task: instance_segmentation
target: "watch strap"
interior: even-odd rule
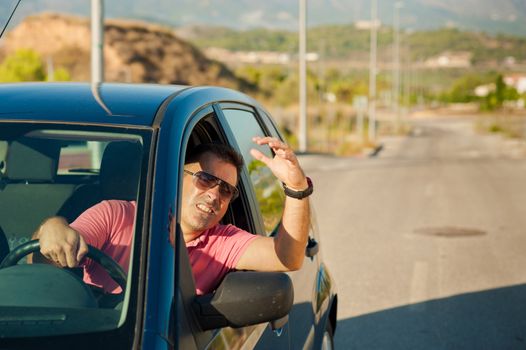
[[[284,193],[288,196],[297,199],[301,199],[305,198],[309,196],[313,193],[313,185],[312,180],[308,177],[306,177],[307,183],[308,183],[308,187],[304,190],[298,191],[293,190],[289,188],[283,183]]]

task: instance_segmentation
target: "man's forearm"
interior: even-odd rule
[[[267,145],[273,150],[273,157],[269,158],[257,149],[252,149],[250,153],[256,159],[268,166],[277,179],[286,186],[286,195],[285,206],[281,224],[276,237],[262,237],[253,240],[236,265],[237,269],[250,269],[268,271],[296,270],[301,268],[305,254],[310,224],[310,211],[308,195],[312,192],[311,184],[305,175],[292,149],[285,143],[278,139],[270,137],[256,137],[252,140],[259,145]]]
[[[306,244],[307,244],[310,224],[310,209],[309,198],[297,199],[286,196],[285,206],[281,224],[275,242],[275,247],[276,253],[282,264],[289,270],[296,270],[301,268],[305,254]]]

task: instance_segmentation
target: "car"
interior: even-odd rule
[[[279,225],[284,204],[283,186],[263,164],[249,156],[252,135],[264,135],[282,138],[271,116],[255,100],[240,92],[220,87],[105,83],[18,83],[0,85],[0,262],[0,348],[153,349],[305,349],[332,348],[337,316],[337,289],[320,251],[320,234],[313,215],[303,266],[297,272],[272,272],[236,271],[228,274],[213,293],[197,296],[187,251],[179,228],[181,193],[184,158],[189,149],[204,142],[218,142],[230,145],[240,152],[245,160],[238,187],[240,195],[231,205],[223,220],[255,234],[272,236]],[[127,272],[98,249],[91,247],[87,257],[103,267],[123,291],[117,295],[108,295],[82,281],[82,268],[65,269],[46,264],[28,264],[26,257],[39,249],[38,241],[30,239],[45,218],[61,215],[70,222],[86,209],[104,199],[136,201],[137,205],[130,262]],[[262,152],[271,155],[269,147],[259,146]]]

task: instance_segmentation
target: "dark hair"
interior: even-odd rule
[[[239,178],[244,162],[242,156],[234,149],[228,145],[217,143],[204,143],[196,146],[188,150],[186,156],[185,160],[185,164],[199,162],[203,154],[207,153],[211,153],[222,161],[226,162],[235,166],[237,171],[237,175]]]

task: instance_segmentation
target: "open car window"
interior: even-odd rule
[[[218,122],[216,114],[211,109],[208,111],[202,111],[203,115],[202,118],[192,130],[187,147],[186,153],[190,152],[196,146],[203,143],[228,143]],[[248,202],[243,199],[245,190],[243,183],[243,179],[240,178],[237,187],[241,194],[239,198],[234,201],[230,204],[226,213],[221,222],[223,224],[232,224],[249,232],[256,233],[257,231],[254,226],[252,219]]]
[[[262,162],[255,159],[250,153],[250,149],[257,149],[270,158],[274,156],[268,146],[258,146],[252,141],[252,137],[257,136],[269,136],[259,123],[255,113],[251,110],[245,109],[238,107],[227,106],[222,110],[225,117],[243,156],[250,181],[248,185],[253,187],[261,215],[263,220],[264,232],[265,235],[271,235],[277,230],[284,208],[284,204],[285,200],[280,181],[274,176],[269,168]]]
[[[149,145],[149,135],[144,130],[138,131],[127,129],[93,127],[87,126],[65,126],[19,123],[2,123],[0,130],[0,262],[0,337],[14,338],[52,336],[93,332],[117,329],[125,322],[130,305],[129,295],[135,284],[128,277],[133,269],[135,231],[140,229],[141,223],[135,214],[143,207],[140,198],[143,179],[147,176],[143,172]],[[131,243],[119,251],[127,256],[110,256],[111,248],[102,258],[94,253],[80,268],[69,270],[46,264],[27,263],[27,255],[39,247],[28,244],[33,234],[44,220],[53,216],[63,216],[70,224],[87,209],[102,202],[134,203],[134,212],[127,234]],[[99,273],[107,275],[120,289],[109,291],[104,289],[104,283],[86,278],[88,266],[100,265],[101,260],[106,267],[98,266]],[[95,248],[104,251],[108,245],[116,244],[112,236],[106,236],[107,242]],[[121,269],[123,274],[117,282],[113,269]]]

